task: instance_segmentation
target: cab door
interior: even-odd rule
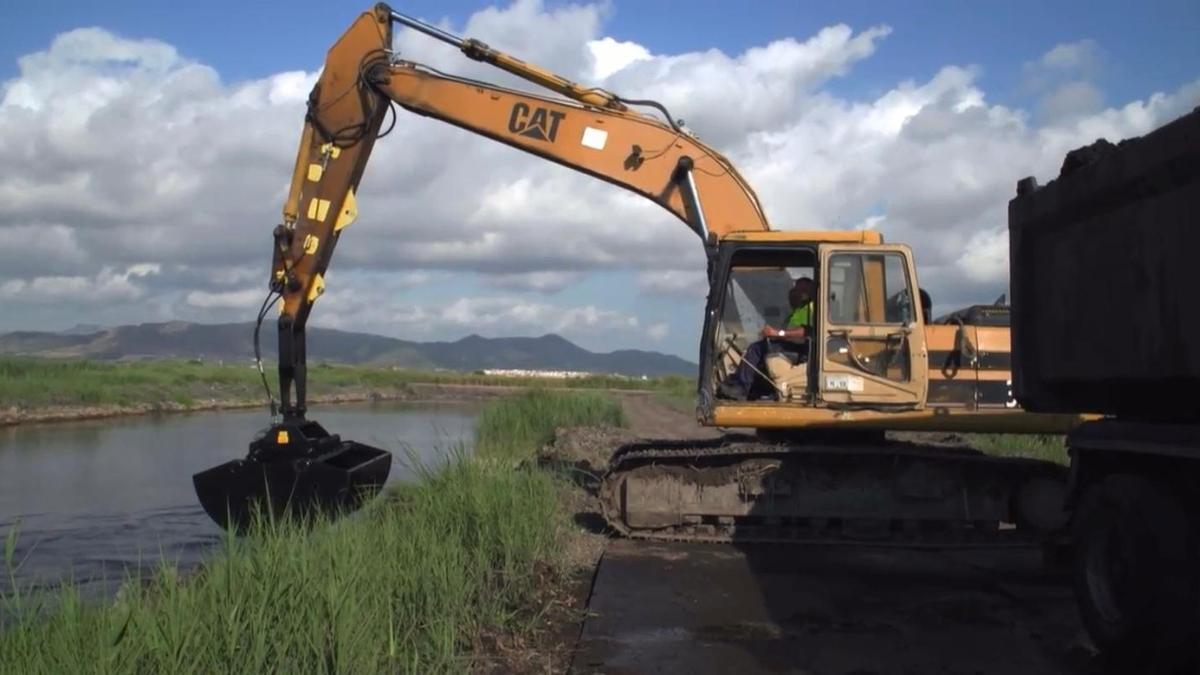
[[[902,245],[861,246],[829,244],[820,246],[821,282],[816,310],[818,327],[818,396],[825,404],[869,407],[922,408],[925,403],[928,366],[923,321],[918,307],[917,282],[910,249]]]

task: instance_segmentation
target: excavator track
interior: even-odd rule
[[[869,545],[914,548],[966,548],[1023,547],[1062,543],[1067,520],[1061,509],[1067,474],[1066,467],[1039,460],[996,457],[965,448],[890,441],[875,443],[765,443],[750,437],[727,436],[713,441],[646,441],[623,446],[614,453],[598,490],[603,513],[610,527],[622,536],[646,540],[728,543],[808,543]]]

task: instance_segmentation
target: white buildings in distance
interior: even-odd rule
[[[483,369],[482,373],[486,375],[495,376],[518,377],[533,377],[555,379],[583,378],[597,375],[595,373],[579,371],[551,370],[509,369]],[[643,374],[639,379],[645,380],[649,378]],[[611,377],[624,377],[619,375],[607,375]]]

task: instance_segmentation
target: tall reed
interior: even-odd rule
[[[565,517],[558,509],[560,485],[546,472],[485,459],[515,454],[505,424],[491,423],[481,430],[475,457],[460,448],[449,463],[423,469],[420,481],[391,490],[355,515],[305,529],[288,523],[261,523],[249,537],[224,536],[221,548],[193,574],[183,574],[166,561],[148,581],[128,580],[114,602],[86,602],[70,583],[52,597],[25,592],[10,574],[0,599],[7,624],[0,631],[0,673],[296,673],[459,672],[469,667],[472,645],[483,630],[523,631],[544,575],[561,562]],[[519,422],[523,440],[541,438],[563,420],[581,424],[613,423],[620,408],[597,397],[558,393],[552,402],[543,393],[494,402],[484,418]],[[15,533],[10,533],[5,550],[5,569],[14,567]]]

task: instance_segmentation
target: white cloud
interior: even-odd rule
[[[18,277],[51,274],[68,274],[87,264],[89,256],[88,252],[80,243],[73,228],[63,224],[27,225],[15,224],[8,227],[0,227],[0,277],[9,276]]]
[[[640,290],[646,293],[670,296],[680,296],[696,298],[703,298],[707,296],[708,288],[707,276],[701,264],[698,269],[686,270],[663,270],[643,272],[638,275],[637,284]]]
[[[141,281],[159,272],[160,267],[156,264],[140,264],[118,271],[110,267],[103,268],[94,276],[40,276],[27,279],[11,279],[0,283],[0,300],[9,300],[24,303],[61,303],[65,305],[77,305],[97,303],[130,301],[140,298],[147,292]]]
[[[485,297],[481,298],[461,298],[441,309],[436,315],[442,321],[451,323],[474,332],[501,330],[501,334],[509,334],[514,330],[530,330],[570,334],[595,328],[615,329],[619,330],[637,328],[639,324],[637,317],[592,306],[566,307],[508,297]]]
[[[969,281],[983,283],[994,283],[1007,277],[1008,269],[1008,256],[1009,246],[1007,228],[1002,228],[997,230],[977,232],[970,237],[963,248],[962,255],[953,263]]]
[[[248,316],[264,301],[265,293],[260,289],[242,289],[244,290],[222,292],[192,291],[186,295],[185,302],[192,306],[203,309],[225,308],[241,310]]]
[[[586,44],[593,61],[591,73],[591,80],[603,80],[633,63],[650,59],[651,55],[648,49],[638,43],[618,41],[610,37],[605,37],[599,40],[592,40]]]
[[[1042,119],[1060,121],[1066,120],[1095,112],[1101,108],[1103,103],[1103,93],[1094,85],[1085,81],[1071,81],[1059,85],[1042,97],[1038,104],[1038,109]]]
[[[860,223],[850,228],[856,230],[880,230],[886,219],[884,216],[878,215],[873,215],[865,217]]]
[[[633,98],[659,99],[701,137],[733,160],[755,189],[777,229],[870,228],[915,247],[922,281],[941,306],[996,297],[1006,284],[1005,207],[1020,177],[1052,178],[1067,151],[1103,136],[1112,141],[1145,132],[1200,103],[1200,81],[1108,108],[1092,78],[1100,63],[1099,46],[1086,41],[1058,45],[1029,61],[1042,105],[1031,112],[991,102],[972,66],[949,63],[928,79],[902,81],[875,96],[840,96],[826,86],[874,55],[891,28],[834,26],[727,54],[716,49],[668,55],[603,33],[604,5],[554,5],[522,0],[504,8],[479,11],[463,26],[443,25],[577,80]],[[18,75],[0,88],[0,309],[101,293],[163,319],[178,315],[240,321],[264,290],[271,235],[289,180],[306,99],[317,73],[301,69],[232,84],[158,40],[130,40],[94,27],[62,34],[44,50],[21,58]],[[694,235],[659,207],[634,195],[447,125],[401,111],[395,131],[377,144],[359,192],[360,218],[342,237],[314,323],[423,339],[454,338],[477,327],[502,334],[563,331],[585,336],[612,329],[627,340],[659,339],[664,318],[614,310],[610,298],[596,297],[571,305],[546,302],[546,294],[564,293],[606,270],[629,276],[645,296],[668,296],[699,318],[705,293],[704,258]],[[514,79],[406,29],[396,40],[402,55],[448,70],[512,85]],[[437,305],[422,295],[431,281],[479,272],[471,299]],[[108,322],[72,307],[59,323]],[[325,48],[297,56],[296,68],[317,66]],[[671,330],[673,338],[694,347],[687,330]],[[158,265],[157,273],[138,274],[145,262]]]
[[[669,332],[669,325],[661,322],[651,325],[647,330],[647,335],[656,342],[660,342],[665,339]]]
[[[559,292],[580,280],[583,275],[576,272],[548,271],[492,275],[485,278],[486,283],[493,287],[502,289],[535,291],[548,294]]]
[[[126,271],[126,275],[141,278],[161,273],[161,265],[157,263],[141,263],[129,266]]]
[[[1088,39],[1074,42],[1058,44],[1048,51],[1036,62],[1036,66],[1045,69],[1073,71],[1086,71],[1095,68],[1099,60],[1099,51],[1095,41]]]
[[[704,140],[718,148],[742,142],[747,134],[771,130],[787,123],[821,84],[847,72],[854,63],[871,56],[878,41],[890,33],[890,27],[878,26],[856,34],[848,26],[838,25],[822,29],[817,35],[802,42],[788,37],[731,57],[715,49],[679,55],[656,56],[629,64],[608,79],[608,88],[628,98],[660,100],[676,117],[684,119],[691,130]]]
[[[1037,111],[1041,122],[1052,124],[1064,122],[1100,111],[1104,104],[1104,94],[1093,81],[1100,73],[1102,60],[1101,51],[1094,41],[1086,39],[1075,42],[1058,44],[1034,61],[1024,64],[1024,88],[1038,96]]]
[[[577,306],[566,304],[532,301],[516,296],[461,297],[442,305],[412,298],[400,298],[354,286],[343,291],[353,300],[332,302],[326,297],[317,303],[318,309],[313,316],[314,325],[349,330],[396,334],[409,339],[452,339],[473,333],[489,337],[504,337],[553,333],[572,339],[588,347],[607,351],[644,336],[640,319],[635,315],[591,305]],[[361,310],[369,304],[370,312]]]

